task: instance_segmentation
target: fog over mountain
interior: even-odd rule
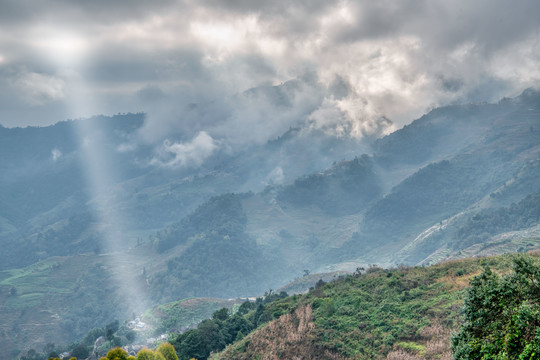
[[[119,1],[0,1],[0,296],[0,359],[11,359],[51,343],[65,346],[106,323],[131,320],[161,303],[194,297],[235,298],[257,296],[290,283],[308,285],[308,272],[353,272],[368,265],[424,265],[463,257],[540,249],[540,3],[536,1],[296,1]],[[88,337],[84,346],[91,348],[95,338]]]
[[[318,127],[339,119],[358,136],[385,128],[377,121],[384,116],[394,123],[386,132],[396,129],[436,106],[457,102],[494,101],[504,96],[513,96],[539,81],[538,2],[524,0],[516,3],[484,1],[451,1],[353,2],[343,1],[290,3],[281,1],[246,3],[239,1],[217,2],[160,1],[156,2],[132,1],[93,2],[89,4],[60,1],[18,3],[9,1],[2,2],[0,50],[0,123],[5,126],[46,125],[65,119],[130,111],[148,113],[148,118],[142,135],[146,140],[164,136],[170,128],[185,131],[189,142],[202,130],[215,139],[225,138],[232,142],[265,141],[284,132],[299,115],[310,117]],[[290,109],[269,119],[273,103],[265,98],[247,99],[236,96],[251,88],[277,84],[308,75],[311,86],[297,89]],[[80,83],[84,83],[84,97],[93,107],[76,106]],[[190,107],[195,103],[211,108],[202,116]],[[250,128],[250,136],[241,133]]]

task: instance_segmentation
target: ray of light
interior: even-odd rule
[[[103,260],[110,271],[118,293],[117,298],[122,300],[124,307],[123,314],[140,313],[148,305],[147,298],[137,265],[142,260],[128,250],[129,240],[126,235],[124,215],[119,211],[115,202],[115,193],[113,185],[117,176],[112,158],[105,147],[107,134],[105,129],[100,128],[100,122],[91,118],[76,121],[76,134],[79,138],[82,164],[85,172],[90,201],[88,204],[93,212],[100,226],[101,242],[100,247]],[[100,105],[93,99],[85,81],[83,72],[85,56],[89,54],[89,49],[84,38],[79,37],[75,34],[55,31],[56,37],[49,36],[43,46],[38,47],[39,51],[49,52],[44,55],[54,60],[61,72],[70,74],[67,89],[69,93],[70,111],[75,118],[97,113]]]

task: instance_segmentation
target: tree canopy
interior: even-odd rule
[[[473,279],[465,301],[464,323],[452,341],[454,355],[457,360],[464,359],[529,360],[540,359],[540,266],[537,261],[529,257],[519,257],[514,260],[514,269],[512,273],[505,275],[500,275],[494,272],[490,268],[486,268],[482,274]]]

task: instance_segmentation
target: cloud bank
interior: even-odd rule
[[[358,137],[390,131],[407,123],[434,107],[452,103],[496,100],[503,96],[514,96],[528,86],[538,86],[540,79],[540,3],[535,0],[506,1],[426,0],[382,1],[260,1],[256,3],[241,0],[221,1],[109,1],[71,2],[63,0],[16,2],[1,0],[0,24],[0,123],[6,126],[42,125],[82,116],[70,103],[74,101],[69,90],[73,77],[85,82],[87,95],[96,106],[95,113],[146,112],[149,116],[140,138],[145,142],[163,141],[171,131],[182,132],[185,138],[181,143],[163,143],[163,151],[174,155],[171,161],[190,162],[189,147],[198,141],[216,146],[202,135],[231,145],[265,141],[299,122],[339,134],[349,133]]]

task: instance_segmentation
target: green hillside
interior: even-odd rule
[[[451,359],[451,335],[459,330],[463,320],[462,313],[465,298],[470,310],[471,302],[481,307],[476,299],[483,298],[480,289],[488,289],[493,282],[508,283],[519,283],[524,271],[535,271],[532,276],[538,276],[538,255],[507,256],[461,260],[428,267],[400,268],[388,270],[376,267],[368,268],[365,273],[348,276],[327,284],[320,283],[306,295],[286,298],[267,305],[265,311],[273,320],[228,347],[223,351],[213,355],[211,359],[266,359],[289,358],[345,359]],[[467,328],[465,327],[455,341],[457,351],[464,352]],[[496,323],[499,319],[498,310],[503,317],[503,310],[494,309],[489,317],[482,317],[486,324]],[[536,291],[535,282],[522,281],[519,294],[528,291]],[[508,291],[516,305],[524,297]],[[504,338],[504,328],[499,328],[499,333],[485,336]],[[469,291],[469,281],[476,286]],[[537,299],[531,305],[538,309]],[[487,275],[491,283],[483,282]],[[477,354],[469,359],[481,359]],[[509,275],[514,268],[518,273]],[[521,350],[525,346],[521,339]],[[503,276],[500,281],[497,273]],[[511,355],[508,359],[518,358]],[[536,355],[529,359],[537,359]]]
[[[13,158],[0,162],[0,288],[1,344],[10,355],[65,339],[73,342],[95,326],[118,319],[123,321],[151,306],[192,297],[234,298],[260,295],[302,277],[304,273],[354,272],[357,267],[432,264],[451,259],[540,249],[540,214],[538,210],[538,177],[540,173],[540,91],[527,90],[520,96],[493,104],[456,105],[435,109],[409,125],[376,141],[371,149],[349,137],[334,137],[302,127],[292,128],[281,137],[238,153],[216,152],[200,168],[164,168],[148,163],[157,153],[150,145],[124,152],[121,145],[144,123],[144,114],[89,118],[111,134],[93,136],[117,168],[102,194],[107,205],[98,213],[91,208],[101,201],[87,191],[81,168],[81,151],[71,137],[77,120],[46,128],[0,129],[0,138],[19,139],[0,144],[2,150],[12,145],[21,152],[10,152]],[[19,147],[27,139],[37,139],[50,135],[37,149]],[[301,292],[306,286],[300,281],[290,291]],[[56,159],[50,152],[57,149],[64,155]],[[123,310],[127,298],[132,310]],[[115,242],[114,253],[107,249]]]
[[[73,356],[80,354],[79,359],[104,355],[115,346],[122,346],[130,352],[139,352],[149,337],[167,332],[180,360],[199,359],[276,359],[283,358],[419,360],[451,359],[476,360],[489,358],[534,360],[539,358],[540,341],[539,304],[540,253],[457,260],[427,267],[400,267],[387,270],[374,265],[366,269],[360,268],[353,274],[344,274],[329,282],[319,281],[306,294],[289,296],[284,292],[277,293],[269,292],[253,301],[206,299],[200,298],[186,299],[153,307],[143,315],[144,329],[133,329],[130,324],[119,325],[118,321],[93,329],[83,338],[65,347],[45,346],[52,353],[66,350]],[[21,359],[41,360],[48,357],[31,349]],[[157,347],[161,342],[154,339],[146,346]]]

